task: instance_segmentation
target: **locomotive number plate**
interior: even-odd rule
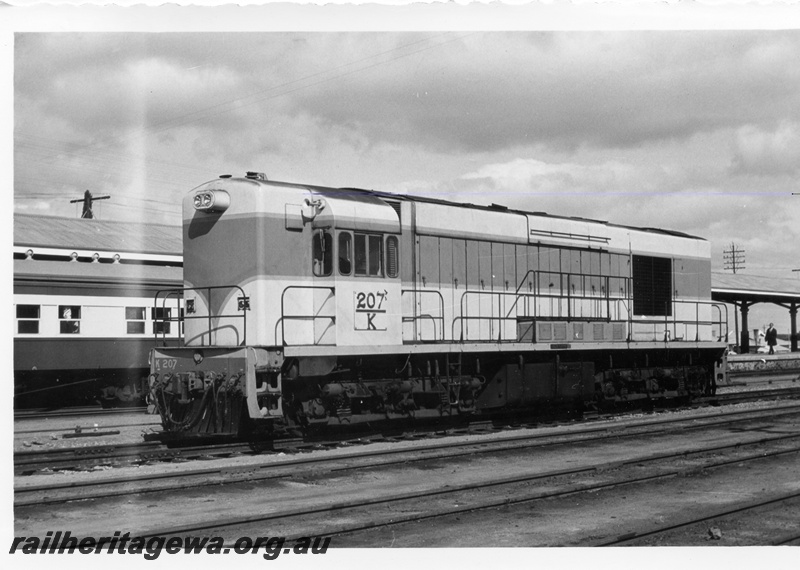
[[[171,358],[156,358],[154,361],[154,367],[156,371],[167,370],[175,370],[177,366],[177,359]]]
[[[354,291],[354,329],[361,331],[383,331],[387,330],[386,321],[386,310],[388,295],[388,291]]]

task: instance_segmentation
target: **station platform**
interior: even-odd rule
[[[786,352],[772,355],[760,353],[738,354],[730,354],[727,356],[728,372],[733,374],[773,372],[776,373],[789,373],[796,372],[800,373],[800,353]]]

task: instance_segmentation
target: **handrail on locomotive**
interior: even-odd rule
[[[160,290],[155,293],[154,300],[154,307],[158,308],[158,300],[163,294],[161,309],[161,318],[154,319],[156,323],[178,322],[182,332],[185,320],[202,319],[208,319],[208,329],[205,334],[200,335],[201,339],[208,335],[209,343],[213,329],[213,319],[242,318],[242,339],[238,346],[245,346],[247,342],[247,311],[250,310],[249,298],[241,287],[236,285],[222,285],[220,286],[213,286],[186,288],[177,288]],[[239,291],[241,295],[237,298],[237,311],[243,314],[223,314],[215,315],[210,311],[212,290],[235,289]],[[205,291],[209,307],[208,315],[198,315],[190,316],[185,306],[185,293],[191,291]],[[172,298],[177,299],[179,309],[177,317],[167,317],[167,301]],[[166,346],[166,327],[159,327],[155,326],[153,331],[157,345],[160,333],[162,346]]]
[[[444,330],[444,299],[440,291],[434,290],[424,290],[403,288],[400,295],[410,294],[414,295],[414,305],[421,301],[418,297],[426,294],[436,296],[438,301],[439,315],[435,316],[429,313],[421,313],[413,315],[403,315],[402,322],[412,322],[416,324],[416,321],[420,321],[428,319],[432,321],[434,333],[433,338],[428,341],[423,340],[423,342],[445,341]],[[439,333],[436,330],[437,321],[440,322]]]
[[[694,307],[694,318],[677,318],[678,311],[665,310],[665,317],[642,317],[634,319],[631,307],[632,300],[631,277],[614,277],[592,274],[557,272],[545,272],[529,270],[521,280],[515,291],[489,291],[467,290],[462,292],[459,301],[460,314],[453,317],[451,328],[452,342],[463,342],[466,337],[464,327],[470,321],[498,323],[499,334],[476,342],[518,342],[516,335],[512,338],[503,338],[503,327],[499,325],[505,321],[545,318],[551,320],[608,322],[627,323],[629,332],[626,342],[631,340],[630,333],[633,325],[653,325],[653,334],[662,334],[664,342],[683,340],[678,331],[679,326],[695,330],[695,341],[699,341],[699,331],[701,326],[717,327],[717,341],[727,337],[727,306],[721,303],[702,300],[691,301],[673,300],[669,302],[675,307],[682,306]],[[444,300],[440,291],[428,289],[402,289],[402,295],[410,294],[416,297],[422,295],[435,295],[439,314],[419,313],[401,316],[404,323],[428,319],[433,322],[433,341],[444,341]],[[327,317],[335,325],[335,316],[315,314],[285,315],[284,301],[287,292],[292,289],[330,290],[330,297],[336,297],[335,287],[308,285],[303,286],[293,285],[285,288],[281,297],[281,332],[284,345],[286,345],[283,323],[288,320],[310,320]],[[470,296],[494,298],[492,305],[497,307],[497,314],[487,315],[469,315],[467,300]],[[588,278],[603,281],[599,295],[575,294],[575,278],[582,279],[581,290],[586,292],[585,282]],[[566,295],[541,292],[541,279],[544,273],[554,277],[559,281],[559,290],[566,289]],[[596,313],[587,315],[577,314],[576,303],[590,301],[600,303],[592,308]],[[708,306],[717,312],[718,318],[700,319],[700,306]],[[619,288],[622,295],[618,297],[612,296],[610,284],[612,280],[620,280],[624,286]],[[550,314],[543,314],[537,301],[551,300]],[[521,292],[527,282],[530,292]],[[521,306],[525,309],[522,313],[514,311]],[[514,299],[509,303],[500,302],[508,298]],[[663,325],[663,330],[659,333],[655,328]],[[504,312],[503,306],[511,304]],[[437,332],[437,322],[442,324]],[[552,282],[547,289],[552,290]]]
[[[326,291],[331,291],[326,300],[335,298],[335,287],[319,285],[291,285],[284,288],[281,295],[281,313],[280,320],[282,345],[287,346],[286,341],[285,326],[286,321],[298,320],[303,321],[321,319],[329,319],[332,325],[336,325],[336,319],[335,315],[322,315],[317,312],[313,314],[285,315],[285,302],[286,294],[291,290],[308,290],[313,291],[317,290]]]

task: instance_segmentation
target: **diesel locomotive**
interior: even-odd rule
[[[722,373],[727,322],[726,306],[711,301],[710,247],[706,240],[678,232],[515,210],[498,205],[480,206],[352,188],[333,188],[272,181],[259,172],[239,178],[224,175],[189,192],[183,200],[184,288],[161,291],[155,297],[156,309],[182,301],[183,347],[157,347],[151,352],[150,398],[160,412],[165,432],[174,436],[274,436],[286,430],[308,432],[353,426],[487,418],[554,407],[583,410],[668,400],[681,401],[711,392]]]

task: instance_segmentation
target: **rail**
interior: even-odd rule
[[[200,335],[201,340],[201,346],[207,346],[203,340],[207,334],[210,344],[214,319],[233,318],[242,318],[242,341],[236,344],[243,346],[247,341],[247,328],[246,311],[250,309],[249,304],[249,298],[240,286],[232,285],[201,287],[167,289],[157,291],[154,298],[154,305],[156,309],[156,317],[158,313],[158,300],[163,294],[160,318],[154,318],[155,323],[179,322],[179,326],[183,326],[185,320],[208,319],[208,330]],[[240,295],[237,299],[237,311],[243,314],[212,314],[212,292],[217,290],[238,290]],[[188,291],[205,292],[208,310],[208,315],[197,315],[193,314],[196,309],[193,304],[188,304],[184,297]],[[168,311],[167,302],[170,298],[175,298],[179,309],[183,299],[183,311],[178,310],[178,317],[166,316],[172,314]],[[162,346],[166,346],[166,327],[154,326],[154,335],[157,344],[161,334]]]
[[[335,298],[335,287],[331,286],[313,285],[291,285],[284,288],[281,295],[281,315],[280,319],[281,335],[281,344],[287,347],[285,325],[286,321],[314,321],[318,319],[329,319],[331,324],[335,326],[336,322],[336,315],[303,314],[287,315],[285,305],[287,293],[291,290],[321,290],[330,292],[325,301],[331,298]],[[336,343],[319,343],[315,340],[313,344],[321,346],[332,345]]]

